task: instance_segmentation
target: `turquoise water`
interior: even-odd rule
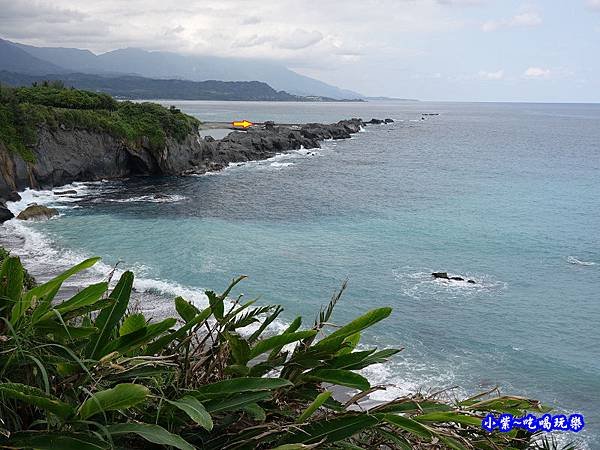
[[[192,296],[201,288],[223,289],[233,275],[249,275],[241,289],[249,298],[260,295],[262,303],[280,303],[286,307],[284,321],[303,314],[307,324],[347,276],[350,285],[334,317],[338,323],[376,306],[392,305],[393,316],[364,337],[369,343],[406,348],[393,363],[367,373],[374,382],[394,384],[376,398],[389,398],[411,391],[458,387],[450,393],[459,397],[500,386],[501,392],[533,396],[566,412],[582,412],[588,421],[583,436],[592,448],[600,447],[600,105],[412,103],[318,104],[269,103],[175,102],[181,109],[205,120],[274,120],[278,122],[335,121],[352,116],[396,119],[393,125],[374,126],[346,141],[328,142],[315,154],[304,152],[230,168],[218,174],[198,177],[128,180],[87,186],[87,195],[78,201],[64,203],[60,218],[32,225],[8,224],[4,233],[22,233],[21,254],[40,264],[49,256],[101,255],[106,263],[136,268],[142,278],[139,289],[185,292]],[[476,285],[431,281],[430,272],[440,270],[475,279]],[[441,113],[420,121],[422,112]],[[153,199],[155,192],[168,195],[167,199]]]

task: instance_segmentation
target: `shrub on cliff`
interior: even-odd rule
[[[283,312],[280,306],[262,306],[230,297],[239,277],[221,295],[207,290],[208,306],[202,310],[180,297],[174,300],[178,317],[152,321],[129,306],[134,276],[126,271],[110,293],[108,281],[92,284],[65,301],[54,301],[64,281],[97,263],[97,258],[86,260],[53,279],[31,289],[23,288],[23,270],[17,257],[5,257],[0,274],[0,447],[18,448],[94,450],[113,448],[244,449],[369,448],[523,449],[529,446],[531,435],[522,430],[490,434],[480,429],[483,416],[490,412],[522,413],[526,410],[543,410],[538,402],[517,397],[494,397],[486,401],[480,396],[450,405],[432,396],[415,395],[364,408],[358,403],[376,389],[358,371],[368,366],[384,363],[400,350],[394,349],[377,350],[359,347],[361,332],[388,317],[391,308],[375,309],[330,333],[332,312],[342,293],[337,294],[309,327],[303,329],[300,316],[277,334],[269,333],[268,326]],[[347,394],[343,402],[333,397],[341,386]]]
[[[106,94],[63,88],[53,85],[43,85],[26,88],[12,88],[0,85],[0,139],[9,150],[20,155],[25,161],[34,162],[33,155],[29,148],[37,143],[37,130],[39,126],[46,126],[52,129],[83,129],[94,132],[107,133],[126,141],[128,145],[139,146],[146,142],[154,151],[164,147],[167,138],[172,138],[180,142],[189,134],[197,131],[199,121],[175,108],[168,109],[153,103],[118,102]]]

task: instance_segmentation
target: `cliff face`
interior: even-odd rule
[[[10,153],[0,141],[0,200],[9,200],[14,197],[16,192],[26,188],[47,189],[77,181],[90,181],[124,177],[134,175],[177,175],[189,173],[203,173],[210,170],[220,170],[232,162],[265,159],[278,153],[302,148],[317,148],[321,140],[348,138],[366,124],[358,118],[329,125],[309,124],[299,127],[276,126],[269,124],[260,129],[251,129],[246,132],[233,132],[222,140],[202,139],[197,133],[190,133],[181,142],[169,137],[162,149],[152,149],[148,141],[143,139],[135,145],[129,144],[123,140],[106,133],[93,132],[83,129],[61,129],[53,130],[43,126],[38,129],[38,142],[31,150],[35,157],[35,163],[25,163],[18,154]]]

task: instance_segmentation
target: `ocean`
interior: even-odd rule
[[[47,192],[25,192],[23,201],[10,207],[17,210],[31,200],[59,207],[61,216],[45,222],[8,222],[0,229],[0,241],[21,256],[34,274],[44,274],[56,260],[66,265],[92,255],[103,256],[103,263],[88,278],[105,276],[113,265],[135,269],[141,305],[150,317],[166,314],[176,293],[203,304],[203,289],[222,290],[235,275],[248,275],[238,291],[265,304],[283,304],[282,324],[301,314],[307,326],[347,277],[349,286],[335,312],[334,321],[341,324],[372,308],[390,305],[395,310],[389,319],[364,333],[365,344],[405,348],[391,363],[365,372],[372,382],[389,386],[372,396],[379,401],[414,392],[431,392],[451,388],[446,394],[459,398],[498,387],[501,393],[530,396],[556,408],[556,412],[585,414],[586,428],[579,434],[564,437],[582,439],[587,447],[600,449],[600,105],[391,102],[353,103],[168,102],[205,121],[332,122],[351,117],[395,119],[394,124],[370,126],[349,140],[325,142],[320,150],[301,150],[263,161],[234,165],[218,173],[200,176],[147,178],[76,184],[77,198],[58,198]],[[476,280],[476,284],[432,280],[433,270]]]

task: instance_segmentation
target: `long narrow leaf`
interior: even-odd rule
[[[181,450],[195,450],[193,446],[179,436],[171,433],[158,425],[135,423],[125,423],[121,424],[108,425],[106,428],[111,435],[117,437],[121,435],[135,434],[152,443],[167,446],[171,446]]]

